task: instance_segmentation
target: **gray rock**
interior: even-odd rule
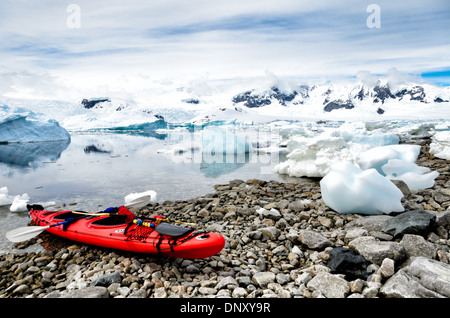
[[[252,278],[252,282],[255,284],[264,288],[270,283],[274,282],[276,278],[276,276],[274,273],[270,272],[259,272],[255,274],[254,274]]]
[[[299,201],[295,201],[290,203],[289,202],[288,208],[293,211],[295,212],[299,212],[304,210],[305,208],[305,204]]]
[[[400,189],[404,196],[405,197],[409,196],[411,193],[410,189],[409,188],[405,182],[401,180],[389,180],[393,183]]]
[[[104,275],[100,277],[91,283],[91,286],[102,286],[107,287],[112,284],[115,283],[120,283],[122,280],[122,278],[119,273],[115,272],[113,273]]]
[[[446,211],[435,213],[436,217],[436,222],[435,220],[436,226],[442,226],[447,229],[450,229],[450,210],[446,210]]]
[[[66,293],[61,293],[60,299],[61,298],[109,298],[109,292],[107,288],[106,287],[98,286],[91,286],[93,287],[88,287],[86,288],[73,290]]]
[[[381,293],[385,296],[391,298],[446,298],[450,297],[450,265],[445,263],[423,257],[414,257],[409,260],[409,264],[398,271],[396,274],[389,278],[381,289]]]
[[[349,284],[347,281],[340,277],[324,271],[319,271],[316,276],[307,283],[307,287],[318,291],[326,297],[329,298],[343,298],[347,295],[350,290]]]
[[[233,298],[242,298],[247,296],[248,294],[248,293],[245,289],[241,287],[238,287],[233,290],[232,295]]]
[[[44,296],[43,298],[59,298],[61,296],[61,292],[59,291],[55,291],[51,292]]]
[[[380,265],[385,258],[389,258],[399,263],[403,261],[406,257],[406,252],[404,248],[401,244],[395,242],[377,241],[374,237],[370,236],[358,238],[349,243],[349,247],[355,250],[367,260],[375,264]]]
[[[273,226],[271,226],[263,228],[260,230],[262,234],[266,236],[271,240],[275,240],[279,237],[281,233],[280,230]]]
[[[408,257],[421,256],[432,259],[436,257],[437,251],[436,246],[432,243],[424,239],[422,236],[410,234],[405,234],[400,242],[403,246],[407,253]]]
[[[344,242],[348,242],[356,238],[364,236],[368,236],[369,234],[367,230],[362,228],[350,228],[346,233],[344,238]]]
[[[272,208],[269,210],[264,209],[262,212],[262,214],[263,216],[271,219],[276,221],[280,219],[281,218],[281,214],[280,213],[277,209],[273,208]]]
[[[329,240],[320,234],[316,232],[308,230],[302,230],[299,232],[299,236],[298,238],[300,242],[308,247],[308,248],[313,249],[325,249],[325,248],[333,245],[333,243]]]
[[[369,232],[374,231],[380,231],[384,223],[388,220],[392,218],[392,216],[386,215],[368,215],[370,216],[361,217],[348,223],[344,226],[344,229],[348,230],[352,228],[362,228]]]
[[[232,277],[230,276],[226,276],[228,277],[224,277],[216,286],[216,290],[217,289],[227,288],[229,284],[230,285],[233,285],[238,286],[238,284],[236,280]]]
[[[389,234],[394,236],[394,238],[399,237],[405,234],[410,234],[427,235],[436,220],[436,216],[428,212],[420,210],[414,210],[402,213],[388,220],[383,224],[382,231]]]
[[[146,291],[142,289],[136,289],[132,291],[131,294],[129,294],[127,298],[146,298],[147,296]]]
[[[25,284],[22,284],[18,286],[13,290],[13,294],[21,294],[19,295],[30,293],[31,290],[29,286]]]
[[[382,276],[380,277],[386,278],[391,277],[395,272],[395,263],[392,259],[386,258],[382,261],[382,262],[380,267],[378,271],[378,274]]]

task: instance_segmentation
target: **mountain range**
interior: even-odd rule
[[[374,86],[370,87],[362,83],[321,85],[317,86],[300,85],[296,88],[289,91],[281,91],[278,87],[274,86],[267,90],[260,92],[253,90],[248,90],[233,96],[232,101],[235,105],[241,105],[250,108],[257,108],[266,106],[274,103],[278,103],[283,106],[290,106],[307,104],[311,102],[317,105],[320,104],[325,112],[330,112],[337,109],[353,109],[357,105],[361,103],[371,103],[376,108],[379,115],[384,113],[383,105],[388,102],[418,102],[427,104],[432,103],[449,103],[450,97],[450,87],[440,87],[428,84],[420,84],[410,83],[398,86],[391,85],[387,82],[383,83],[379,80]]]

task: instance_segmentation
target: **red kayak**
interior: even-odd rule
[[[223,236],[217,233],[202,231],[169,224],[162,217],[148,218],[130,218],[130,212],[124,207],[119,207],[126,210],[128,215],[113,214],[109,215],[74,211],[46,211],[33,206],[29,211],[32,218],[37,226],[51,226],[46,231],[61,237],[87,244],[103,247],[123,250],[132,252],[153,254],[168,257],[193,259],[206,258],[215,255],[221,251],[226,243]]]

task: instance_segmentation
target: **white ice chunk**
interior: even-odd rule
[[[450,158],[450,131],[439,131],[432,137],[432,141],[430,145],[430,150],[428,151],[436,157],[449,160]]]
[[[349,213],[368,214],[379,214],[404,211],[401,201],[403,194],[390,180],[380,174],[374,169],[362,170],[349,162],[342,161],[331,166],[330,171],[320,182],[322,197],[326,205],[339,213],[345,214]]]
[[[388,145],[395,145],[399,143],[399,137],[395,134],[386,134],[376,133],[371,135],[365,134],[351,134],[345,138],[347,139],[345,140],[350,141],[356,143],[366,144],[371,146],[372,147],[376,147]]]
[[[127,204],[140,197],[147,196],[145,195],[150,195],[150,198],[149,203],[153,203],[156,202],[157,198],[157,193],[153,190],[148,190],[148,191],[136,193],[131,193],[124,197],[124,203]]]
[[[420,145],[400,144],[402,145],[391,145],[376,147],[370,149],[360,154],[359,158],[358,163],[361,169],[366,170],[372,168],[376,169],[380,174],[385,175],[381,168],[384,165],[391,159],[398,159],[414,163],[417,159],[420,153]]]
[[[30,199],[30,198],[27,193],[23,193],[25,194],[19,195],[14,197],[13,201],[10,207],[10,211],[13,212],[20,212],[27,211],[27,205]]]
[[[322,135],[313,137],[294,136],[288,143],[288,150],[290,153],[286,156],[288,160],[281,162],[274,167],[274,171],[283,174],[295,177],[300,177],[304,176],[311,177],[322,177],[327,174],[331,165],[336,162],[342,160],[348,160],[352,161],[355,157],[355,154],[359,153],[362,149],[367,150],[367,146],[359,144],[348,144],[344,138],[330,135]]]
[[[382,171],[385,173],[386,177],[392,180],[401,180],[405,182],[411,190],[416,190],[428,188],[433,187],[435,178],[440,174],[436,171],[432,171],[429,168],[420,166],[414,163],[403,160],[395,159],[390,159],[387,164],[381,167]]]
[[[0,190],[0,206],[4,206],[12,204],[14,197],[9,195],[7,187],[1,187]]]

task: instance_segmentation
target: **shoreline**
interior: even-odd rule
[[[137,212],[137,216],[161,215],[172,220],[198,223],[198,228],[222,234],[227,239],[224,249],[213,257],[197,260],[161,258],[102,248],[64,240],[43,232],[35,241],[17,245],[19,252],[0,256],[0,298],[271,298],[329,298],[450,297],[450,177],[449,160],[437,159],[428,153],[430,139],[418,139],[413,142],[422,146],[417,164],[439,172],[434,187],[411,192],[402,182],[395,182],[405,195],[402,202],[406,212],[395,214],[373,216],[337,213],[326,206],[321,197],[319,179],[300,183],[287,183],[254,179],[246,180],[232,180],[227,184],[214,185],[215,192],[188,200],[167,201],[151,204]],[[431,220],[427,229],[420,233],[404,233],[398,236],[382,230],[386,222],[410,211],[425,211]],[[420,267],[421,274],[439,281],[439,273],[445,273],[442,286],[428,286],[415,276]],[[336,265],[337,253],[343,249],[356,252],[351,255],[356,262]],[[20,248],[32,243],[38,243],[49,249],[38,252],[20,253]],[[415,287],[404,284],[406,276],[413,280]]]

